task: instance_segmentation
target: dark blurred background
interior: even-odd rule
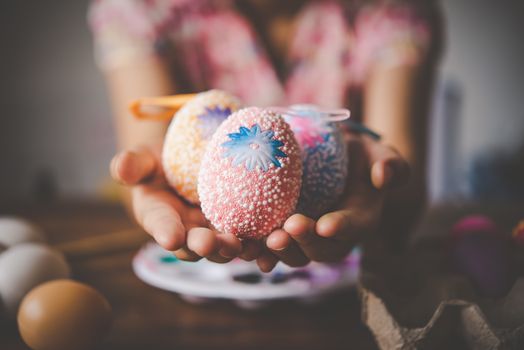
[[[0,7],[0,119],[0,199],[63,196],[71,197],[107,195],[109,161],[114,151],[114,141],[110,111],[103,80],[93,61],[91,36],[86,25],[87,0],[70,0],[36,1],[2,0]],[[524,5],[523,1],[446,0],[441,2],[447,19],[447,49],[442,61],[435,97],[431,129],[430,190],[433,202],[454,198],[523,198],[524,160],[523,144],[524,126],[523,94],[524,78]]]

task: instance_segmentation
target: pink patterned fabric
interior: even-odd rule
[[[352,42],[347,21],[339,4],[335,2],[322,3],[318,2],[306,7],[299,16],[294,40],[291,45],[290,52],[290,58],[292,65],[291,71],[286,84],[287,103],[311,103],[326,107],[341,107],[346,95],[348,85],[347,74],[349,55]]]
[[[379,60],[391,65],[416,63],[429,49],[432,38],[432,28],[427,18],[408,2],[359,1],[368,5],[353,6],[350,12],[342,1],[311,1],[297,14],[296,31],[288,52],[288,69],[285,80],[281,81],[250,23],[234,6],[234,1],[214,0],[95,0],[89,10],[89,21],[95,37],[96,58],[103,69],[110,69],[128,60],[138,59],[145,55],[162,55],[175,66],[177,84],[186,90],[199,91],[214,88],[226,90],[240,97],[245,103],[263,106],[286,103],[312,103],[331,108],[345,106],[350,88],[360,87],[372,65]]]
[[[382,5],[380,6],[362,8],[356,20],[354,33],[355,39],[352,49],[352,60],[348,70],[349,75],[355,84],[361,84],[364,80],[370,65],[378,60],[385,61],[392,65],[405,63],[412,64],[417,63],[428,48],[430,37],[430,28],[424,19],[417,17],[416,13],[408,6],[398,6],[394,7]]]

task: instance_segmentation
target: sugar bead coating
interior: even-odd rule
[[[200,165],[207,143],[218,127],[229,115],[240,108],[240,101],[232,95],[220,90],[212,90],[198,94],[183,106],[175,115],[167,131],[164,143],[162,158],[163,166],[167,181],[180,195],[193,204],[198,204],[197,182]]]
[[[297,114],[285,115],[285,120],[289,123],[302,150],[303,166],[302,188],[296,211],[315,219],[326,213],[333,206],[343,193],[345,189],[348,169],[348,163],[347,148],[340,128],[334,123],[325,121],[314,107],[291,108]]]
[[[203,212],[209,221],[221,232],[234,234],[240,238],[259,239],[282,226],[284,222],[295,209],[301,187],[302,167],[300,148],[289,126],[280,115],[265,109],[250,107],[241,110],[231,115],[218,129],[209,143],[202,162],[198,184],[198,191]]]

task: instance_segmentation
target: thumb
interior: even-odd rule
[[[149,179],[153,177],[159,168],[159,163],[157,159],[150,150],[142,149],[137,151],[123,151],[114,156],[110,165],[110,171],[113,179],[125,185],[134,185],[145,182]]]

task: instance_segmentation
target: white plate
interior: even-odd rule
[[[336,264],[328,264],[312,263],[303,268],[291,268],[279,262],[271,273],[261,273],[255,262],[246,262],[238,259],[226,264],[218,264],[210,262],[204,259],[198,262],[186,262],[178,260],[173,254],[152,243],[147,243],[137,254],[133,260],[133,268],[138,277],[150,285],[180,294],[190,301],[199,301],[207,299],[229,299],[245,305],[252,305],[248,302],[261,302],[279,299],[299,298],[304,299],[314,299],[339,289],[349,288],[355,285],[358,277],[360,265],[360,252],[356,248],[343,262]]]

